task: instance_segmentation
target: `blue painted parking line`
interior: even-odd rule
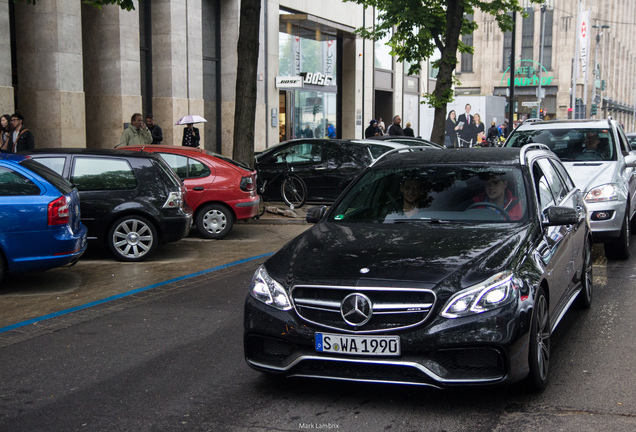
[[[29,325],[60,316],[99,305],[116,300],[168,284],[185,280],[198,276],[210,273],[241,264],[270,256],[274,253],[269,253],[236,261],[226,264],[176,278],[132,290],[106,298],[57,312],[32,319],[0,328],[0,333],[2,333]]]

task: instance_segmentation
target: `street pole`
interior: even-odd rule
[[[514,122],[513,124],[514,110],[514,86],[515,66],[515,44],[516,22],[516,12],[512,12],[513,25],[511,33],[511,42],[510,65],[510,75],[509,92],[508,115],[508,134],[512,133]]]
[[[537,112],[540,113],[541,111],[541,103],[544,96],[542,86],[542,75],[544,56],[544,49],[545,27],[545,14],[547,6],[545,2],[544,2],[541,7],[542,31],[541,29],[540,41],[539,80],[537,94],[538,101]]]
[[[581,29],[580,29],[581,5],[581,0],[578,0],[577,13],[577,21],[575,36],[575,54],[573,63],[572,78],[571,98],[572,116],[573,120],[577,118],[576,98],[576,84],[578,76],[579,64],[579,37]]]

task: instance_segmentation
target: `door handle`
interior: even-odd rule
[[[199,186],[195,187],[194,186],[192,190],[195,191],[203,191],[204,189],[203,187]]]
[[[317,166],[313,169],[316,170],[325,170],[328,168],[324,166]]]

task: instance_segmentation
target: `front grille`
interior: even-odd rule
[[[355,333],[366,333],[390,331],[419,325],[426,320],[435,304],[436,297],[433,291],[424,289],[396,288],[316,286],[298,285],[292,288],[291,293],[293,304],[298,315],[305,320],[314,324],[337,330]],[[369,298],[372,307],[369,321],[361,325],[353,325],[345,321],[341,312],[341,306],[344,299],[354,293],[362,294]]]

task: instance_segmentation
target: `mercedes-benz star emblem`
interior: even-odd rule
[[[354,293],[345,297],[341,304],[341,314],[345,322],[353,326],[361,326],[367,323],[370,319],[372,315],[372,304],[370,299],[365,295],[358,293]]]

